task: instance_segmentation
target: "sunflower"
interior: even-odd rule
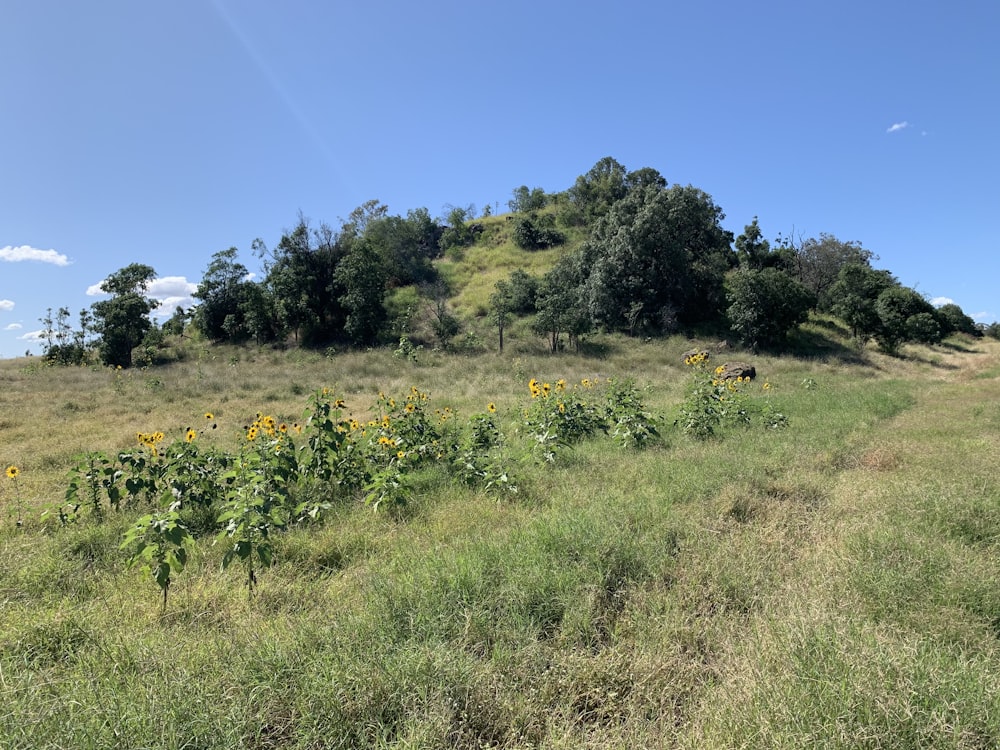
[[[13,465],[9,465],[6,470],[6,475],[8,478],[13,480],[17,478],[19,474],[19,470],[17,466]]]
[[[185,438],[186,442],[190,443],[194,441],[197,437],[197,433],[194,429],[190,428],[186,431]]]
[[[497,409],[495,404],[491,402],[487,406],[487,411],[490,413],[496,413]]]
[[[211,421],[214,420],[214,414],[211,412],[207,412],[203,415],[207,421]]]

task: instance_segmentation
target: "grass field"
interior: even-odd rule
[[[782,429],[726,427],[709,440],[695,440],[673,426],[692,376],[681,353],[714,341],[602,339],[596,356],[546,354],[523,346],[508,353],[460,356],[422,350],[414,362],[382,350],[334,355],[219,348],[190,351],[182,362],[143,371],[41,368],[29,359],[0,361],[0,464],[18,467],[16,479],[0,476],[0,748],[990,748],[1000,746],[1000,483],[996,444],[1000,426],[1000,342],[956,339],[934,348],[905,347],[901,358],[852,350],[816,325],[806,328],[809,357],[713,354],[713,361],[750,357],[759,374],[746,393],[788,418]],[[121,536],[148,507],[106,511],[100,520],[85,507],[64,527],[54,512],[83,453],[133,451],[137,434],[162,430],[173,440],[192,427],[222,450],[238,451],[247,426],[262,412],[289,424],[300,423],[313,395],[324,388],[346,401],[345,418],[370,419],[380,391],[403,399],[413,386],[428,394],[428,405],[466,418],[494,404],[519,493],[498,496],[431,465],[412,474],[406,505],[385,504],[376,512],[359,499],[337,501],[315,522],[273,533],[273,566],[259,569],[252,597],[239,564],[222,569],[226,543],[212,534],[199,537],[165,604],[151,578],[129,565]],[[531,380],[634,379],[649,411],[659,417],[661,439],[643,450],[625,449],[601,433],[559,451],[553,463],[537,459],[523,424]]]

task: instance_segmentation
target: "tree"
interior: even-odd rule
[[[68,308],[61,306],[54,317],[50,307],[47,311],[46,316],[39,321],[44,324],[43,335],[46,342],[43,352],[44,359],[49,363],[66,366],[84,364],[88,357],[88,349],[87,334],[91,327],[90,312],[85,309],[80,312],[80,329],[74,332],[69,322],[70,312]]]
[[[160,303],[146,296],[146,290],[157,274],[151,266],[134,263],[113,273],[99,286],[102,291],[112,295],[111,299],[99,301],[92,305],[94,327],[99,336],[99,354],[103,364],[127,368],[132,366],[132,350],[140,344],[152,325],[149,315]]]
[[[875,257],[873,253],[863,248],[860,243],[854,241],[844,242],[829,234],[821,233],[819,239],[811,238],[803,242],[796,250],[796,277],[817,296],[817,308],[822,311],[830,311],[835,300],[829,290],[836,281],[841,268],[850,263],[869,265],[871,260]]]
[[[545,207],[548,201],[548,197],[543,189],[538,187],[529,190],[526,184],[512,190],[512,198],[508,203],[509,210],[516,213],[528,213],[540,210]]]
[[[962,333],[978,337],[984,335],[976,323],[970,316],[966,315],[960,306],[954,303],[947,303],[937,308],[936,314],[943,336],[955,332]]]
[[[343,331],[346,315],[341,299],[344,291],[335,274],[338,265],[354,238],[353,229],[343,238],[323,223],[318,230],[311,230],[306,219],[300,216],[298,224],[290,231],[286,231],[273,253],[269,253],[263,243],[255,242],[255,249],[265,261],[265,278],[263,283],[274,305],[279,327],[293,333],[296,339],[308,346],[321,345],[337,337]]]
[[[385,292],[385,276],[380,257],[368,241],[362,240],[354,245],[336,268],[335,281],[343,291],[339,301],[346,313],[344,332],[353,345],[375,344],[387,315],[384,304]]]
[[[845,322],[851,330],[854,339],[863,346],[869,338],[877,334],[882,323],[876,308],[876,301],[885,290],[898,285],[898,281],[887,271],[874,269],[865,263],[850,262],[841,267],[837,279],[830,289],[830,295],[833,300],[831,311]]]
[[[750,268],[739,268],[726,276],[727,313],[732,330],[738,334],[744,342],[755,350],[760,346],[770,346],[779,344],[786,338],[788,333],[807,320],[809,311],[815,303],[815,297],[807,288],[784,272],[771,268],[754,269]]]
[[[538,291],[539,279],[530,275],[522,269],[518,268],[511,272],[508,281],[510,288],[511,305],[510,312],[518,314],[529,314],[536,312],[536,299]]]
[[[450,207],[446,221],[447,225],[441,233],[439,243],[441,250],[446,252],[454,248],[462,248],[471,245],[475,239],[475,233],[471,225],[466,222],[475,215],[475,208],[471,205],[467,207]]]
[[[628,186],[626,180],[628,174],[624,166],[611,157],[603,157],[586,174],[578,176],[574,184],[567,192],[572,213],[567,217],[571,223],[590,223],[607,214],[611,206],[627,194]]]
[[[759,270],[768,266],[768,258],[770,254],[770,244],[763,236],[758,224],[758,218],[754,216],[751,224],[745,226],[743,233],[736,238],[735,242],[737,255],[740,267],[752,270]]]
[[[587,302],[596,323],[615,329],[646,327],[664,331],[673,319],[685,324],[693,324],[721,317],[724,304],[723,278],[735,262],[731,233],[722,228],[723,213],[706,193],[694,187],[675,186],[666,189],[650,186],[633,191],[613,206],[606,217],[599,221],[581,250],[583,267],[591,269],[586,284]]]
[[[496,282],[494,290],[489,299],[489,306],[491,319],[498,331],[498,344],[499,352],[503,353],[504,343],[504,333],[506,326],[510,319],[513,303],[511,283],[501,279]]]
[[[539,216],[535,213],[525,216],[520,216],[513,222],[512,237],[514,244],[523,250],[534,250],[543,249],[563,244],[566,240],[565,236],[554,227],[554,218],[551,214]]]
[[[884,290],[876,300],[875,309],[879,318],[879,328],[875,336],[881,348],[888,353],[896,353],[904,341],[919,341],[923,343],[934,343],[934,333],[925,315],[929,315],[933,321],[933,307],[913,289],[897,285]],[[940,330],[938,326],[937,340],[940,338]]]
[[[390,289],[413,284],[426,284],[435,281],[437,273],[432,261],[440,255],[440,240],[443,229],[432,220],[426,207],[409,211],[406,218],[398,216],[384,216],[367,222],[362,237],[372,244],[381,257],[386,276],[385,283]]]
[[[575,349],[579,349],[579,338],[593,328],[585,303],[583,277],[578,255],[569,255],[560,259],[540,281],[536,301],[537,312],[533,325],[534,332],[548,337],[551,352],[556,353],[561,347],[561,335],[566,333]]]
[[[194,295],[201,303],[196,309],[194,317],[195,325],[204,335],[213,340],[243,340],[251,335],[244,317],[244,303],[249,276],[247,268],[237,260],[238,251],[234,246],[214,254]]]

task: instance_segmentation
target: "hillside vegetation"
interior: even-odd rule
[[[152,369],[44,368],[36,358],[0,361],[0,462],[9,469],[0,486],[0,746],[7,748],[608,748],[995,747],[1000,745],[1000,499],[995,446],[1000,420],[1000,342],[955,335],[932,347],[903,344],[896,356],[856,347],[839,321],[815,315],[789,339],[790,354],[754,354],[706,337],[633,338],[594,332],[584,353],[547,354],[537,342],[496,353],[451,354],[429,348],[400,352],[392,346],[337,354],[176,342],[173,362]],[[215,475],[216,505],[201,506],[183,492],[121,494],[116,510],[100,482],[125,479],[87,470],[124,453],[154,464],[190,447],[232,462],[234,476]],[[391,409],[393,426],[414,412],[458,426],[431,451],[411,433],[392,432],[393,446],[357,487],[331,468],[330,481],[304,481],[320,454],[306,439],[322,434],[344,446],[362,446],[360,430],[378,430]],[[185,558],[162,590],[151,573],[128,563],[138,548],[125,537],[147,513],[166,519],[169,505],[192,535]],[[263,524],[267,552],[250,571],[233,549],[240,531],[210,515],[237,503],[278,514],[292,499],[312,511]],[[615,393],[632,435],[649,426],[648,441],[625,440],[612,416],[576,440],[547,440],[538,424],[574,409],[587,416],[607,388]],[[283,444],[249,440],[270,418],[297,441],[298,468],[278,477]],[[458,302],[472,313],[488,274],[467,273],[471,252],[454,266]],[[716,384],[715,365],[745,359],[757,368],[754,381]],[[706,434],[683,429],[698,408],[725,409],[740,404]],[[704,348],[710,359],[702,368],[684,354]],[[324,403],[331,408],[331,429],[319,432]]]

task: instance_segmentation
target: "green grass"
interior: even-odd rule
[[[601,357],[521,352],[457,357],[424,350],[413,364],[381,350],[333,356],[216,348],[164,368],[115,374],[101,369],[41,370],[25,359],[0,363],[1,463],[20,467],[17,485],[0,476],[0,746],[7,748],[270,748],[993,747],[1000,744],[1000,561],[1000,493],[996,485],[995,438],[1000,418],[1000,348],[989,341],[932,351],[913,348],[897,359],[853,352],[838,338],[813,357],[753,356],[760,382],[772,384],[767,397],[790,421],[784,430],[728,430],[715,440],[695,442],[671,427],[689,375],[680,360],[683,350],[713,342],[678,339],[644,344],[611,337],[600,342]],[[212,411],[220,428],[204,438],[232,447],[259,410],[291,422],[301,419],[310,394],[326,385],[343,395],[352,414],[366,417],[379,392],[403,393],[413,384],[430,393],[430,404],[468,415],[497,403],[522,492],[503,499],[459,484],[433,468],[418,475],[410,504],[377,512],[359,503],[341,503],[319,524],[278,534],[274,567],[261,572],[256,597],[249,598],[238,568],[221,569],[222,546],[205,537],[173,587],[164,613],[156,586],[129,567],[119,546],[129,513],[61,528],[38,515],[61,497],[77,452],[131,449],[136,431],[180,431]],[[651,409],[663,417],[664,441],[643,451],[626,451],[600,435],[561,453],[554,466],[530,460],[517,427],[529,399],[527,379],[636,378]]]

